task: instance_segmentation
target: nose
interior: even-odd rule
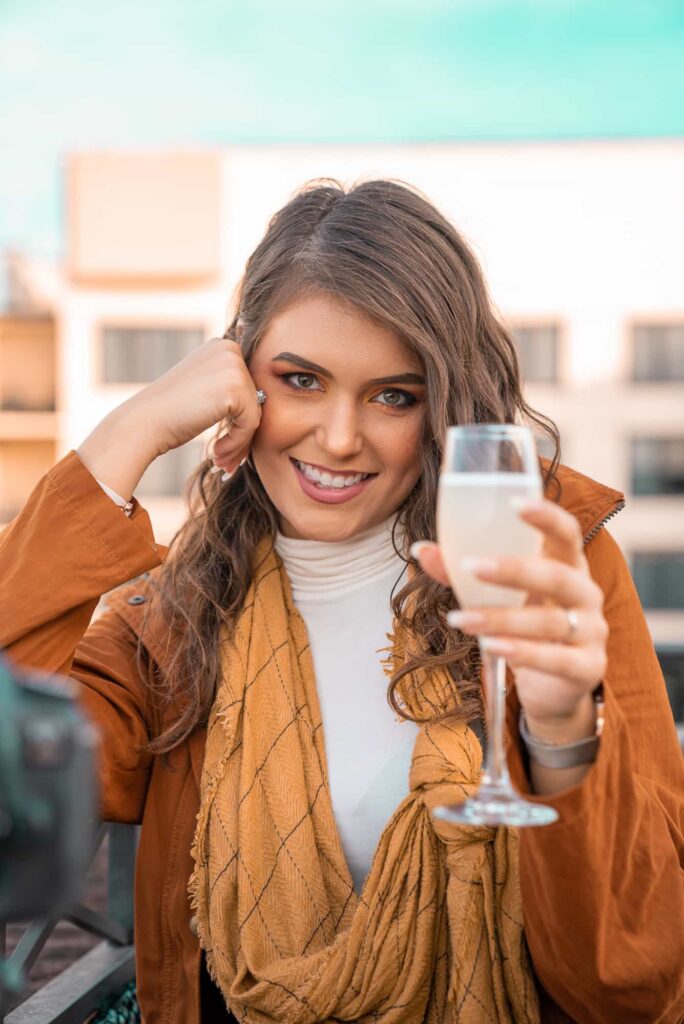
[[[363,447],[363,439],[361,427],[361,417],[355,403],[350,399],[340,399],[338,401],[328,404],[321,421],[317,426],[316,433],[316,440],[321,450],[326,452],[337,460],[341,461],[359,454]]]

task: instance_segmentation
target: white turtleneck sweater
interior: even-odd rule
[[[388,646],[392,622],[390,594],[400,575],[404,584],[406,564],[394,551],[391,538],[391,519],[347,541],[332,543],[287,538],[278,533],[275,545],[291,581],[294,601],[306,624],[311,646],[322,718],[332,803],[344,851],[357,891],[362,887],[381,833],[395,809],[408,792],[408,774],[417,725],[396,718],[386,699],[388,680],[382,669],[380,649]]]
[[[394,715],[386,699],[388,680],[382,668],[380,649],[387,647],[392,624],[390,594],[400,575],[404,584],[406,564],[393,550],[390,519],[348,541],[333,543],[294,539],[277,534],[275,545],[291,581],[293,598],[305,622],[310,641],[322,717],[332,803],[343,848],[357,892],[361,890],[381,834],[392,813],[408,792],[408,775],[417,726]],[[131,504],[98,480],[108,496],[130,514]]]

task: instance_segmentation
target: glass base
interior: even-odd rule
[[[488,826],[505,825],[517,827],[544,826],[555,822],[559,817],[558,812],[552,807],[529,802],[509,788],[482,785],[473,798],[458,805],[445,806],[434,808],[433,815],[441,820],[459,824],[475,826]]]

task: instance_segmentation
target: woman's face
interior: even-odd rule
[[[265,489],[280,515],[280,528],[287,537],[339,542],[383,521],[402,504],[420,476],[420,438],[425,405],[424,374],[419,363],[390,329],[378,325],[360,312],[323,294],[293,302],[273,318],[251,359],[250,370],[256,385],[267,393],[261,424],[252,442],[252,459]]]

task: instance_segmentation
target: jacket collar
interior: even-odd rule
[[[557,495],[553,487],[546,490],[546,496],[558,503],[577,518],[586,545],[605,523],[625,507],[625,497],[621,491],[600,483],[570,467],[560,464],[557,469],[556,476],[560,490]],[[547,467],[549,460],[541,458],[543,469]]]

